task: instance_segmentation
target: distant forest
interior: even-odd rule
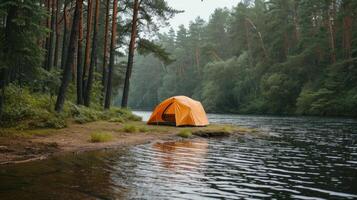
[[[202,101],[206,111],[220,113],[224,112],[246,114],[290,114],[332,116],[357,116],[357,0],[257,0],[243,2],[231,9],[216,9],[207,22],[198,17],[188,27],[180,26],[177,31],[172,30],[164,34],[158,34],[156,42],[162,45],[171,57],[170,62],[164,62],[154,55],[141,55],[137,57],[134,65],[129,105],[134,108],[151,109],[162,100],[168,97],[176,95],[186,95]]]

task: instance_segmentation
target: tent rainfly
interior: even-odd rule
[[[165,125],[186,126],[205,126],[209,124],[207,116],[205,111],[201,103],[188,97],[184,96],[175,96],[167,99],[160,103],[154,110],[150,118],[147,123],[154,125]]]

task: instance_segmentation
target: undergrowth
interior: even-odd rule
[[[105,132],[95,132],[91,134],[91,138],[90,141],[94,143],[104,142],[108,142],[113,140],[113,135],[111,133]]]
[[[0,127],[9,128],[15,128],[19,130],[42,128],[55,128],[59,129],[67,126],[67,122],[73,120],[74,122],[82,124],[101,120],[120,123],[128,121],[139,121],[142,119],[135,115],[128,109],[113,108],[109,110],[100,109],[99,105],[93,105],[93,108],[77,105],[69,101],[65,101],[63,112],[59,113],[54,111],[54,107],[56,99],[55,96],[46,95],[41,93],[32,92],[26,88],[20,88],[14,85],[9,85],[5,91],[5,105],[0,120]]]

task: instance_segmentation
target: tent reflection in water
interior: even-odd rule
[[[207,116],[205,111],[201,103],[188,97],[184,96],[175,96],[169,98],[165,100],[156,107],[147,123],[153,125],[157,124],[158,125],[165,125],[186,126],[205,126],[209,124]]]

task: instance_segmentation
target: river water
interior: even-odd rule
[[[210,114],[209,119],[211,123],[227,123],[256,128],[270,136],[262,137],[247,136],[242,138],[198,139],[187,141],[153,143],[131,147],[126,149],[99,151],[74,155],[67,155],[47,160],[17,165],[0,166],[0,199],[160,199],[305,199],[357,199],[357,121],[353,119],[337,118],[251,116]],[[146,112],[135,112],[147,119],[150,113]]]

